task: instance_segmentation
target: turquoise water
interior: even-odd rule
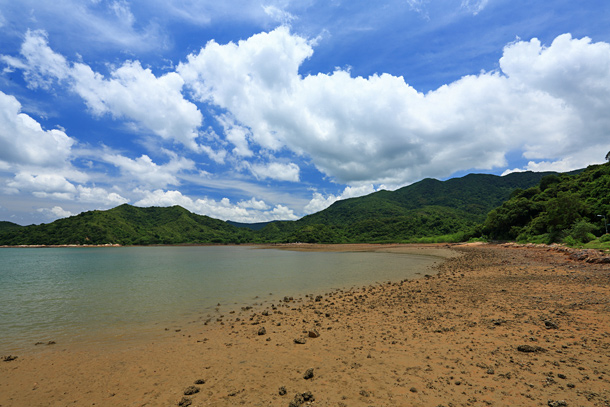
[[[213,311],[217,304],[234,307],[266,300],[276,300],[286,295],[320,294],[333,289],[415,277],[438,259],[428,256],[379,253],[343,253],[301,252],[234,246],[216,247],[128,247],[104,248],[0,248],[0,354],[24,348],[31,348],[35,342],[53,340],[58,342],[90,341],[92,337],[104,340],[120,339],[157,325],[177,323],[191,317]]]

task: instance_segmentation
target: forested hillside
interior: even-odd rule
[[[139,208],[125,204],[107,211],[91,211],[43,225],[22,227],[8,222],[0,223],[0,245],[112,244],[133,245],[170,244],[307,242],[325,243],[462,241],[472,237],[545,241],[558,241],[569,237],[583,241],[592,237],[591,233],[601,234],[600,218],[596,215],[609,213],[608,193],[610,186],[610,164],[588,168],[578,175],[528,172],[511,174],[503,177],[481,174],[471,174],[464,177],[442,181],[426,179],[395,191],[381,191],[362,197],[337,201],[327,209],[295,221],[281,221],[249,225],[218,220],[192,213],[179,206],[167,208]]]
[[[523,172],[510,174],[503,177],[486,174],[470,174],[466,176],[445,181],[426,179],[394,191],[380,191],[363,197],[341,200],[322,211],[305,217],[295,222],[275,222],[261,230],[260,235],[265,241],[292,241],[330,243],[337,242],[395,242],[426,241],[460,241],[472,235],[477,225],[483,222],[487,213],[507,200],[516,188],[529,188],[538,184],[543,177],[552,173]]]
[[[91,211],[43,225],[21,227],[0,233],[0,244],[8,245],[109,244],[135,245],[201,243],[239,243],[251,240],[249,231],[232,226],[220,220],[194,214],[179,206],[164,208],[155,207],[147,208],[139,208],[125,204],[110,210],[104,211]]]
[[[575,175],[561,174],[545,176],[537,186],[513,192],[511,199],[489,213],[480,231],[481,235],[494,239],[500,239],[548,243],[557,242],[575,243],[580,242],[585,243],[606,232],[605,225],[610,209],[610,162],[602,165],[594,165]]]

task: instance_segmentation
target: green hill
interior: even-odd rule
[[[482,174],[473,174],[445,181],[426,179],[395,191],[380,191],[366,196],[337,201],[327,209],[295,221],[280,221],[258,224],[243,224],[218,220],[194,214],[179,206],[167,208],[139,208],[125,204],[107,211],[91,211],[43,225],[0,229],[0,244],[8,245],[65,244],[103,244],[116,243],[124,245],[229,243],[310,242],[326,243],[391,242],[436,241],[460,241],[482,231],[479,225],[484,222],[488,213],[515,194],[521,196],[547,177],[560,177],[554,173],[512,173],[504,177]],[[486,231],[493,236],[489,226]]]
[[[516,191],[509,200],[490,212],[482,226],[480,233],[492,239],[500,239],[549,243],[563,241],[568,243],[585,242],[594,238],[593,233],[599,235],[605,232],[604,220],[610,213],[610,162],[602,165],[593,165],[576,174],[567,174],[549,175],[543,178],[540,184],[529,189]]]
[[[234,227],[220,220],[194,214],[179,206],[164,208],[157,207],[139,208],[125,204],[110,210],[86,212],[47,224],[23,227],[18,229],[5,231],[0,234],[0,243],[5,245],[103,244],[116,243],[125,245],[219,243],[238,243],[251,240],[249,231]]]
[[[312,242],[326,243],[339,242],[390,242],[413,241],[421,238],[442,236],[446,240],[461,240],[483,221],[487,213],[507,200],[516,188],[529,188],[538,184],[543,177],[554,173],[523,172],[510,174],[503,177],[486,174],[470,174],[466,176],[445,181],[426,179],[395,191],[381,191],[362,197],[347,199],[338,201],[325,210],[305,217],[295,222],[277,222],[262,229],[259,236],[267,241]]]
[[[12,222],[4,221],[0,221],[0,232],[10,230],[18,229],[24,227],[22,226]]]

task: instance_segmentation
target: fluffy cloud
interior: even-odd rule
[[[63,208],[59,206],[55,206],[52,208],[41,208],[37,210],[39,212],[52,219],[63,218],[64,218],[76,215],[71,212],[63,209]]]
[[[77,189],[77,201],[85,203],[93,203],[100,204],[104,206],[111,206],[120,205],[129,202],[128,199],[123,197],[116,192],[109,192],[103,188],[97,187],[86,187],[78,184]]]
[[[202,124],[202,117],[201,113],[194,104],[184,99],[181,93],[184,81],[177,73],[169,73],[158,78],[148,69],[143,69],[139,62],[127,62],[111,73],[111,79],[106,79],[94,72],[89,66],[79,63],[75,64],[71,72],[73,90],[82,97],[87,105],[95,114],[100,115],[108,113],[117,118],[125,118],[150,131],[164,139],[172,139],[196,151],[200,149],[196,141],[198,134],[197,128]]]
[[[183,171],[194,169],[196,165],[191,160],[173,155],[168,163],[161,165],[154,163],[150,157],[146,155],[133,159],[117,154],[106,154],[101,158],[105,161],[114,165],[119,168],[124,175],[129,179],[134,179],[137,183],[154,188],[161,188],[170,185],[177,185],[180,183],[176,175]]]
[[[12,193],[27,192],[38,198],[46,198],[69,201],[75,201],[83,203],[94,203],[103,207],[122,204],[130,201],[116,192],[109,192],[105,189],[100,187],[89,187],[82,185],[77,185],[69,180],[63,175],[56,173],[46,173],[42,172],[36,173],[21,171],[15,175],[13,179],[7,183],[8,191],[12,191]]]
[[[282,181],[298,182],[301,178],[299,176],[300,170],[299,166],[293,163],[283,164],[285,163],[269,163],[267,164],[255,164],[250,166],[251,172],[259,179],[270,179]]]
[[[568,35],[560,36],[546,49],[537,41],[509,43],[500,62],[501,70],[468,76],[424,94],[409,86],[403,78],[385,74],[353,78],[349,71],[341,70],[302,77],[298,71],[302,63],[313,55],[313,44],[282,26],[271,32],[255,35],[244,41],[222,45],[212,41],[178,67],[178,71],[200,101],[214,104],[230,112],[236,123],[252,132],[239,140],[273,151],[287,148],[310,159],[320,171],[339,182],[354,185],[365,183],[403,185],[425,176],[444,177],[461,170],[488,170],[505,166],[507,152],[521,151],[525,158],[553,162],[574,156],[586,146],[594,145],[604,150],[609,131],[608,62],[610,55],[609,44],[592,43],[590,39],[575,40]],[[583,155],[571,161],[577,168],[600,159],[592,155]],[[481,9],[487,2],[466,2],[464,6]]]
[[[28,191],[40,198],[50,197],[60,199],[64,199],[68,200],[74,197],[77,188],[63,176],[55,173],[48,173],[34,174],[26,172],[18,172],[12,181],[8,182],[8,187],[20,191]]]
[[[14,69],[22,69],[30,87],[47,87],[55,81],[65,82],[69,84],[70,88],[82,98],[93,113],[97,115],[109,114],[116,118],[123,118],[164,139],[178,142],[195,151],[202,150],[195,140],[199,137],[198,130],[202,123],[202,114],[194,104],[186,100],[181,93],[184,81],[175,71],[156,78],[150,69],[143,68],[139,62],[127,62],[112,71],[109,80],[93,70],[88,65],[81,63],[69,64],[64,57],[54,52],[49,46],[45,33],[41,31],[28,31],[21,48],[22,60],[11,57],[3,56],[2,60]]]
[[[138,206],[166,206],[179,205],[195,213],[208,216],[219,219],[228,220],[228,219],[239,222],[262,222],[276,220],[296,220],[297,218],[292,210],[282,205],[278,205],[271,209],[262,201],[257,201],[253,198],[249,201],[243,201],[233,204],[228,198],[224,198],[219,201],[206,198],[194,200],[178,191],[174,190],[170,191],[156,190],[154,191],[137,191],[145,196],[134,204]]]
[[[15,98],[0,91],[0,146],[0,161],[9,164],[60,167],[66,165],[71,154],[71,148],[76,142],[61,130],[44,130],[39,123],[29,116],[21,112],[21,105]]]
[[[367,195],[383,188],[383,186],[376,188],[371,184],[363,185],[356,187],[346,187],[342,193],[338,195],[330,194],[326,196],[318,192],[314,192],[312,199],[304,208],[304,209],[307,214],[318,212],[327,208],[335,202],[344,199],[352,198]]]

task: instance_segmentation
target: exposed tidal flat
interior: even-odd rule
[[[547,247],[523,247],[487,245],[461,245],[451,248],[460,254],[436,265],[428,277],[368,283],[351,287],[316,292],[311,296],[268,302],[261,301],[228,312],[213,309],[199,317],[182,319],[166,331],[160,326],[156,337],[119,346],[74,347],[60,342],[34,353],[24,351],[0,363],[0,406],[54,406],[77,405],[114,406],[340,406],[610,406],[610,267],[606,264],[588,263]],[[415,251],[448,250],[437,246],[371,246],[368,250]],[[311,250],[323,247],[299,246],[290,249]],[[350,250],[367,250],[365,246],[350,246]]]
[[[158,326],[171,326],[181,320],[218,309],[228,312],[232,309],[289,296],[297,297],[332,289],[421,276],[438,258],[429,254],[382,253],[358,251],[358,245],[338,251],[312,251],[278,250],[269,245],[265,250],[250,246],[157,246],[153,247],[71,247],[49,248],[4,248],[0,251],[0,348],[5,352],[14,352],[29,348],[36,342],[103,343],[140,338],[147,333],[154,333]],[[299,250],[299,245],[282,246]]]

